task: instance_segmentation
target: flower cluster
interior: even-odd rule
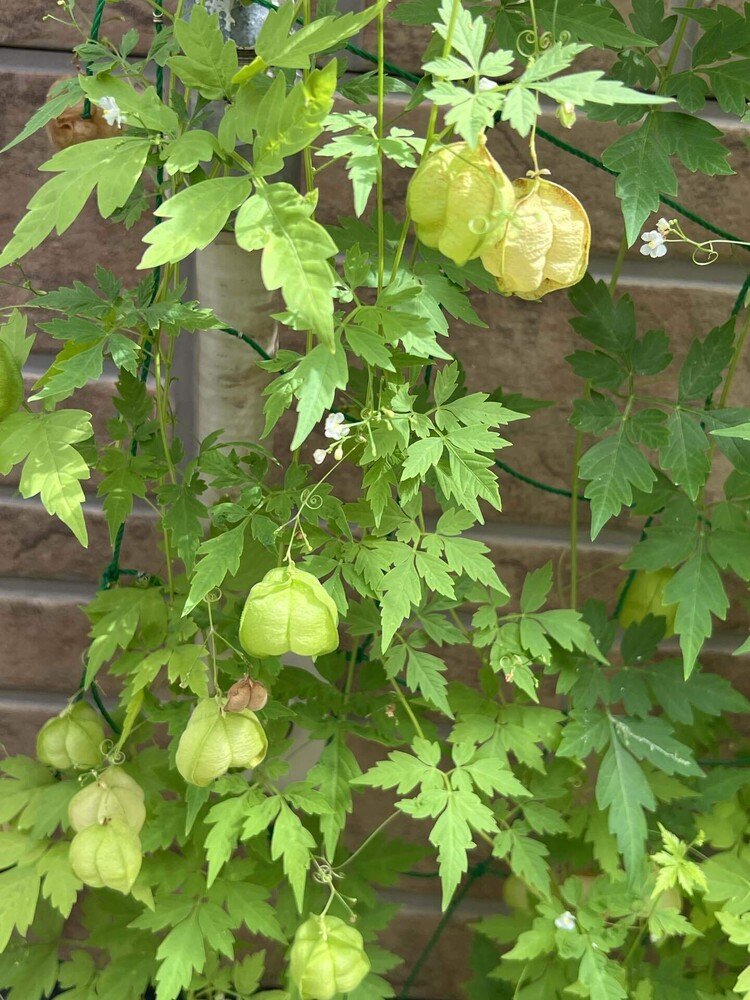
[[[642,234],[641,238],[644,242],[640,249],[642,255],[657,258],[663,257],[667,252],[666,239],[672,230],[670,222],[663,218],[659,218],[656,229]]]
[[[332,412],[327,416],[324,427],[324,434],[327,439],[339,442],[348,436],[350,432],[350,428],[347,424],[344,414],[339,412]],[[316,464],[322,464],[325,460],[328,454],[328,449],[316,449],[313,454],[313,459]],[[343,457],[343,449],[340,444],[334,450],[333,454],[336,461],[340,461]]]

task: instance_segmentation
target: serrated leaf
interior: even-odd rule
[[[227,574],[233,575],[238,571],[243,550],[248,519],[246,518],[233,528],[202,543],[198,550],[200,558],[192,577],[190,590],[182,612],[184,617],[195,607],[215,588],[220,586]]]
[[[291,448],[296,449],[305,441],[315,426],[330,407],[334,399],[336,390],[345,388],[348,380],[348,368],[346,354],[341,343],[337,342],[332,352],[325,344],[318,345],[303,358],[295,371],[295,376],[301,381],[297,393],[297,422]]]
[[[271,855],[274,860],[282,859],[284,872],[293,892],[298,911],[302,913],[304,900],[307,872],[311,863],[311,852],[315,845],[315,840],[309,832],[302,824],[299,818],[286,804],[283,804],[274,826],[271,843]]]
[[[677,194],[677,179],[670,161],[668,149],[658,130],[657,115],[651,112],[642,125],[634,131],[621,137],[603,153],[602,159],[606,166],[618,172],[616,191],[620,201],[625,222],[628,245],[632,246],[639,236],[643,225],[650,215],[659,209],[661,192],[673,196]]]
[[[645,845],[647,827],[644,809],[652,810],[657,806],[654,796],[642,770],[628,751],[623,746],[614,730],[612,730],[610,746],[601,763],[596,786],[596,798],[599,809],[608,809],[609,829],[615,836],[627,870],[632,876],[645,857]]]
[[[250,180],[245,177],[218,177],[207,179],[180,191],[155,209],[154,214],[166,220],[152,228],[142,239],[150,245],[138,263],[139,268],[151,268],[167,263],[175,263],[183,259],[195,250],[204,248],[215,239],[224,226],[231,212],[242,204],[250,194]]]
[[[54,230],[60,235],[66,231],[79,215],[95,187],[100,214],[106,219],[126,202],[142,173],[151,144],[150,140],[131,137],[115,137],[97,140],[97,155],[93,158],[85,142],[62,150],[41,166],[40,170],[56,172],[57,176],[46,182],[32,197],[27,207],[27,213],[15,227],[13,236],[0,255],[0,268],[10,264],[41,244]]]
[[[598,442],[583,456],[580,465],[581,478],[588,481],[584,494],[591,500],[592,515],[591,538],[595,539],[607,521],[633,502],[633,488],[650,493],[656,480],[656,475],[644,456],[625,436],[626,423],[624,420],[615,434]]]
[[[705,539],[700,538],[697,550],[666,585],[663,599],[665,604],[678,604],[675,620],[675,631],[679,635],[686,678],[690,676],[704,641],[712,633],[712,614],[723,620],[730,605],[718,570],[708,552]]]
[[[189,20],[180,17],[174,24],[175,37],[183,53],[167,60],[168,65],[187,87],[195,89],[208,100],[218,100],[231,92],[233,79],[238,67],[237,47],[231,39],[225,40],[220,29],[218,14],[209,14],[204,7],[197,5],[192,8]]]
[[[670,475],[675,485],[681,486],[692,500],[696,500],[707,479],[711,466],[708,450],[708,440],[697,416],[676,408],[670,415],[666,424],[667,436],[659,451],[662,466]]]
[[[13,414],[3,422],[3,435],[0,441],[0,474],[7,475],[16,464],[24,462],[19,487],[22,496],[28,498],[39,495],[47,511],[67,525],[82,545],[88,545],[88,537],[82,507],[85,498],[80,482],[90,477],[90,470],[80,453],[72,446],[92,436],[91,414],[81,410],[62,410],[54,412],[32,413],[24,411]]]
[[[263,249],[261,269],[264,286],[270,290],[281,289],[286,305],[299,327],[312,329],[323,343],[334,349],[333,330],[333,294],[335,286],[335,274],[328,260],[337,253],[337,247],[326,230],[311,218],[315,203],[299,194],[290,184],[278,183],[264,186],[240,208],[235,225],[237,243],[246,250]]]

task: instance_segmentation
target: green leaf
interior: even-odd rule
[[[467,852],[475,847],[472,828],[479,829],[485,832],[494,831],[495,823],[491,813],[474,793],[457,790],[447,794],[447,801],[429,835],[430,842],[438,849],[438,863],[442,888],[442,907],[444,911],[468,867]]]
[[[679,381],[679,398],[682,403],[710,395],[720,384],[723,372],[731,360],[734,340],[734,330],[735,320],[733,316],[724,324],[713,329],[703,341],[693,340],[680,372]]]
[[[86,95],[95,103],[100,103],[104,97],[112,97],[128,122],[171,136],[177,132],[179,119],[175,111],[164,103],[157,93],[155,87],[151,86],[136,90],[125,78],[107,73],[102,73],[95,76],[79,76],[79,84]],[[89,146],[89,155],[93,152]]]
[[[673,196],[677,194],[677,179],[670,161],[668,148],[658,129],[658,115],[651,112],[639,128],[619,139],[605,151],[602,158],[606,166],[618,172],[616,191],[620,201],[625,222],[628,245],[632,246],[639,236],[643,225],[650,215],[659,209],[661,192]]]
[[[41,889],[42,897],[48,900],[55,909],[65,918],[69,917],[83,883],[73,872],[68,858],[69,848],[68,843],[57,843],[52,846],[37,863],[37,870],[43,877]]]
[[[291,446],[293,450],[299,447],[307,438],[326,410],[330,408],[335,396],[336,389],[343,389],[347,386],[348,370],[346,354],[341,343],[337,341],[333,353],[325,344],[320,344],[305,356],[295,370],[295,376],[300,380],[297,392],[297,423]]]
[[[343,734],[337,734],[324,748],[317,763],[309,773],[309,780],[316,784],[320,791],[332,808],[330,813],[320,817],[320,827],[326,850],[326,857],[334,857],[340,836],[345,827],[347,815],[352,811],[351,785],[362,773],[356,759],[345,743]]]
[[[292,4],[284,5],[278,10],[270,11],[259,34],[255,47],[257,55],[266,65],[290,69],[307,69],[311,57],[334,47],[356,34],[382,10],[383,3],[380,0],[359,14],[347,13],[342,15],[321,17],[291,33],[297,8]],[[238,79],[242,79],[243,71],[239,72]]]
[[[19,369],[23,368],[27,361],[32,349],[35,339],[34,335],[26,337],[27,327],[27,317],[14,308],[9,314],[6,321],[0,327],[0,340],[7,348]]]
[[[120,587],[98,592],[86,611],[93,624],[90,634],[92,639],[87,658],[87,671],[85,685],[89,685],[100,667],[113,656],[118,649],[127,647],[140,627],[153,632],[156,646],[160,643],[166,630],[166,613],[164,601],[159,588]]]
[[[0,952],[4,951],[14,930],[25,936],[34,919],[41,885],[41,878],[32,864],[12,868],[0,874]]]
[[[302,824],[298,816],[284,803],[274,825],[271,843],[271,855],[274,861],[282,858],[284,873],[292,889],[299,913],[303,911],[306,876],[311,863],[311,852],[315,845],[315,840],[309,832]]]
[[[410,690],[415,692],[419,690],[428,702],[452,719],[453,714],[447,699],[447,681],[444,675],[447,665],[439,658],[429,653],[409,647],[407,655],[406,682]]]
[[[524,582],[520,599],[520,608],[523,613],[530,613],[536,611],[543,606],[552,587],[552,565],[549,561],[543,566],[527,575]]]
[[[234,575],[238,571],[243,550],[248,519],[246,518],[231,529],[202,543],[198,549],[198,554],[201,558],[193,574],[189,593],[182,611],[183,616],[188,614],[215,588],[220,587],[227,574]]]
[[[0,443],[0,474],[7,475],[16,463],[25,462],[19,486],[22,497],[29,498],[39,494],[47,511],[67,525],[83,546],[89,543],[82,507],[85,497],[79,481],[89,478],[90,472],[87,464],[73,445],[89,438],[92,433],[90,413],[80,410],[61,410],[48,413],[32,413],[24,411],[13,414],[3,422],[3,434]]]
[[[106,219],[127,201],[142,173],[151,144],[149,140],[126,136],[96,140],[96,155],[92,155],[90,143],[78,144],[62,150],[41,166],[40,170],[57,172],[57,176],[46,182],[32,197],[27,207],[27,213],[15,227],[13,236],[0,255],[0,268],[14,262],[42,243],[54,229],[60,235],[66,231],[79,215],[93,190],[97,188],[97,198],[100,214]]]
[[[285,303],[299,329],[312,329],[323,343],[334,349],[333,326],[333,295],[335,287],[335,273],[328,260],[338,252],[336,245],[323,227],[311,218],[316,200],[303,197],[289,184],[277,183],[264,186],[240,208],[236,219],[235,233],[238,244],[246,250],[263,249],[261,269],[264,286],[270,290],[281,289]]]
[[[710,469],[709,447],[706,435],[702,428],[698,417],[677,408],[670,415],[666,423],[667,438],[661,446],[659,454],[662,466],[670,475],[675,485],[681,486],[692,500],[696,500],[707,479]]]
[[[597,47],[608,47],[618,50],[629,47],[652,47],[657,43],[653,40],[631,31],[611,4],[599,4],[595,2],[580,3],[575,0],[560,0],[559,4],[551,0],[540,0],[537,7],[540,24],[546,29],[554,32],[567,31],[573,38],[590,44]]]
[[[196,5],[192,10],[189,21],[183,18],[176,19],[174,23],[174,34],[184,54],[171,57],[166,63],[186,86],[197,90],[206,100],[218,100],[230,93],[232,89],[232,81],[238,67],[237,49],[234,41],[224,39],[219,26],[219,14],[209,14],[204,6]]]
[[[621,81],[603,78],[605,74],[600,69],[557,77],[553,80],[539,82],[534,85],[540,92],[559,102],[569,102],[579,106],[587,102],[605,105],[657,105],[671,102],[671,98],[637,91],[625,86]]]
[[[647,827],[644,809],[653,810],[656,806],[656,801],[643,772],[634,759],[621,743],[616,731],[611,723],[611,737],[610,746],[601,762],[596,787],[596,798],[599,808],[609,810],[609,829],[615,836],[627,870],[632,876],[644,858]]]
[[[164,147],[164,153],[166,153],[165,166],[170,175],[181,173],[188,174],[195,170],[200,162],[209,162],[219,150],[217,141],[212,133],[199,129],[194,129],[184,133]],[[204,8],[193,8],[196,10]]]
[[[206,953],[202,931],[199,922],[199,910],[194,910],[187,918],[172,928],[161,942],[155,956],[161,961],[156,974],[156,1000],[173,1000],[183,990],[190,986],[194,971],[200,972],[204,968],[206,960]]]
[[[81,100],[81,91],[77,77],[65,81],[63,88],[55,87],[55,95],[48,100],[46,104],[34,113],[19,134],[1,149],[0,153],[6,152],[26,139]]]
[[[633,719],[622,716],[610,716],[610,723],[614,728],[622,742],[635,757],[647,760],[666,774],[680,774],[686,776],[702,776],[703,772],[694,761],[692,751],[673,737],[671,728],[663,719],[652,717],[641,719]]]
[[[690,676],[704,641],[712,632],[712,614],[723,620],[729,607],[729,602],[718,570],[708,552],[705,539],[701,538],[696,552],[677,572],[665,587],[663,601],[667,604],[677,604],[675,631],[679,635],[686,678]]]
[[[622,421],[617,433],[598,442],[583,456],[580,465],[581,479],[589,480],[584,493],[591,501],[592,516],[591,536],[594,540],[608,520],[619,513],[623,505],[628,506],[633,502],[633,487],[650,494],[656,479],[656,475],[644,456],[625,436],[626,421]]]
[[[734,174],[728,162],[729,151],[721,142],[723,135],[720,129],[699,118],[677,112],[662,112],[657,116],[658,130],[669,153],[677,155],[686,168],[694,172],[698,171],[709,176]]]
[[[710,67],[706,70],[713,92],[722,110],[732,115],[742,116],[746,109],[746,102],[750,97],[750,59],[736,59],[717,66]]]
[[[621,982],[622,973],[617,964],[609,959],[600,949],[594,949],[593,944],[588,941],[579,968],[579,980],[587,988],[590,1000],[624,1000],[628,995]]]
[[[182,190],[155,209],[154,214],[168,220],[155,226],[143,238],[149,245],[138,265],[139,268],[151,268],[167,263],[178,262],[195,250],[204,248],[215,239],[224,226],[231,212],[244,202],[250,191],[250,180],[245,177],[219,177],[207,179]]]
[[[420,604],[422,596],[422,588],[420,578],[415,566],[414,553],[408,546],[404,546],[392,569],[388,571],[382,581],[381,616],[382,637],[381,642],[383,649],[387,649],[396,632],[411,612],[412,606]]]

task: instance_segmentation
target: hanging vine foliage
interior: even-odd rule
[[[57,151],[40,166],[42,181],[0,256],[5,278],[33,293],[29,301],[5,308],[0,329],[0,468],[86,546],[85,485],[95,473],[113,552],[87,613],[91,631],[80,688],[38,734],[36,757],[5,758],[0,805],[0,984],[13,1000],[42,1000],[58,989],[69,1000],[248,1000],[374,1000],[409,996],[454,912],[478,879],[493,880],[505,903],[476,924],[468,1000],[578,996],[601,1000],[750,996],[750,772],[743,752],[748,699],[700,661],[707,641],[750,576],[750,407],[729,405],[750,323],[747,277],[725,322],[697,334],[679,363],[667,332],[640,329],[634,303],[617,285],[630,246],[651,260],[680,245],[702,266],[731,251],[747,264],[750,243],[680,204],[676,165],[714,177],[733,173],[721,131],[699,115],[710,98],[730,117],[747,121],[750,77],[748,16],[722,4],[665,11],[663,0],[635,0],[626,19],[607,0],[524,0],[511,6],[420,0],[340,14],[333,3],[257,3],[268,12],[248,62],[223,30],[232,4],[152,5],[156,29],[145,58],[131,29],[117,45],[102,35],[108,0],[99,0],[90,26],[70,0],[57,13],[81,31],[81,75],[59,83],[8,149],[45,127]],[[475,292],[533,300],[568,294],[578,348],[565,360],[580,382],[568,415],[577,437],[569,490],[499,458],[517,421],[532,420],[544,402],[469,381],[456,352],[455,321],[482,326]],[[214,432],[190,450],[177,438],[172,398],[176,341],[210,331],[240,340],[268,376],[263,439],[229,442]],[[141,282],[131,289],[102,265],[87,285],[31,290],[18,264],[53,234],[63,235],[91,199],[113,227],[146,223]],[[274,356],[220,313],[186,297],[179,264],[228,232],[260,271],[265,289],[278,292],[282,349]],[[503,473],[570,506],[570,559],[530,571],[515,594],[475,528],[502,508]],[[624,220],[621,248],[609,284],[587,274],[591,234],[586,191],[546,174],[541,139],[613,177]],[[379,942],[397,913],[378,891],[418,877],[439,884],[443,914],[420,955],[394,953]],[[617,517],[636,528],[614,601],[579,601],[579,531],[587,515],[592,541]],[[136,499],[159,517],[159,575],[121,565],[122,542]],[[623,127],[600,161],[539,126],[544,101],[571,130],[580,114]],[[433,28],[419,75],[386,60],[386,19]],[[75,394],[101,377],[106,363],[117,368],[116,416],[96,435]],[[356,213],[326,225],[318,215],[319,175],[341,160]],[[510,177],[486,140],[512,131],[528,145],[528,174]],[[62,345],[28,395],[20,375],[39,331]],[[385,172],[409,174],[408,194],[394,216],[385,210]],[[577,68],[592,48],[610,53],[611,71]],[[423,134],[404,127],[401,111],[428,107]],[[278,175],[300,154],[304,170],[300,190]],[[342,50],[373,63],[374,71],[349,75]],[[367,24],[377,37],[377,55],[352,42]],[[121,693],[109,708],[101,694],[107,675]],[[312,763],[291,775],[301,748]],[[378,816],[372,788],[391,809]]]

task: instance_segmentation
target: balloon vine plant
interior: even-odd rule
[[[251,61],[242,63],[210,0],[154,13],[157,30],[143,59],[133,30],[117,44],[100,37],[105,0],[87,27],[72,0],[59,0],[59,18],[82,30],[81,75],[59,83],[11,146],[45,126],[57,151],[0,259],[6,279],[32,296],[4,310],[0,334],[0,466],[87,545],[83,483],[96,473],[114,552],[87,612],[92,630],[79,692],[38,732],[36,756],[2,761],[0,983],[14,1000],[41,1000],[59,990],[68,1000],[371,999],[410,995],[451,915],[479,878],[494,879],[503,904],[475,925],[468,999],[582,996],[603,1000],[750,995],[749,786],[741,735],[747,699],[700,661],[703,646],[750,575],[750,408],[728,404],[750,323],[745,280],[727,322],[697,336],[677,365],[664,330],[638,331],[633,301],[616,290],[628,247],[657,259],[675,242],[690,245],[696,264],[749,245],[679,204],[673,160],[712,176],[732,173],[720,131],[697,115],[712,95],[727,115],[747,118],[746,17],[724,5],[665,13],[662,0],[635,0],[627,20],[608,2],[527,0],[499,7],[452,0],[413,0],[340,14],[333,3],[270,3]],[[543,402],[468,383],[451,321],[480,324],[477,293],[537,301],[567,289],[582,346],[566,359],[582,383],[569,415],[577,437],[570,489],[545,483],[498,458],[504,427],[533,416]],[[176,340],[215,329],[244,341],[267,374],[264,439],[236,443],[212,433],[188,455],[176,434],[171,394]],[[500,508],[499,472],[570,501],[570,569],[541,566],[512,594],[474,527]],[[95,191],[99,213],[119,226],[150,219],[141,266],[149,274],[133,289],[100,266],[90,285],[35,290],[18,263],[53,233],[65,233]],[[186,294],[179,263],[228,231],[281,301],[282,347],[275,356]],[[586,274],[591,233],[585,197],[548,178],[538,138],[615,175],[625,232],[609,285]],[[638,526],[616,600],[579,602],[578,520],[587,505],[593,539],[618,515]],[[444,914],[420,955],[391,952],[396,908],[379,890],[425,877],[440,881]],[[539,126],[542,100],[554,102],[561,125],[574,129],[577,111],[628,127],[599,161]],[[120,564],[123,533],[137,497],[158,515],[162,566],[157,577]],[[386,19],[433,26],[420,76],[385,60]],[[316,217],[319,173],[341,160],[352,186],[355,215],[326,226]],[[116,416],[95,436],[88,411],[64,404],[102,374],[105,359],[117,368]],[[62,344],[52,364],[27,394],[20,374],[39,329]],[[510,128],[529,143],[528,175],[509,179],[493,140]],[[411,173],[399,217],[385,212],[385,170]],[[402,110],[430,106],[423,136],[388,119],[391,93]],[[570,68],[592,46],[615,57],[610,71]],[[674,218],[647,222],[662,203],[713,235],[703,243]],[[278,178],[286,159],[302,154],[302,191]],[[342,48],[375,63],[374,72],[348,75]],[[377,28],[377,55],[350,41],[370,22]],[[289,448],[263,444],[285,422],[294,425]],[[392,807],[380,822],[370,789],[383,790]],[[691,23],[690,69],[675,69]],[[289,772],[301,748],[311,762],[299,776]]]

